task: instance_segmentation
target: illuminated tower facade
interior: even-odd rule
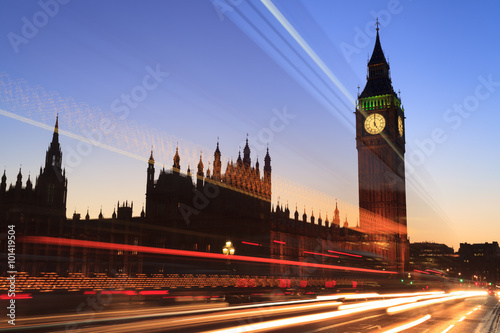
[[[379,36],[378,21],[376,41],[373,53],[368,63],[368,73],[366,86],[358,97],[356,111],[356,141],[358,153],[358,175],[359,191],[360,225],[366,232],[373,234],[390,234],[393,241],[382,251],[378,251],[390,258],[400,270],[404,269],[404,264],[407,260],[407,234],[404,153],[405,155],[405,116],[401,101],[393,89],[390,74],[390,68],[382,49]]]

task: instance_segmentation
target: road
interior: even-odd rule
[[[368,294],[364,295],[334,295],[329,298],[231,306],[222,302],[213,304],[133,310],[131,309],[96,313],[92,318],[73,315],[49,316],[19,319],[15,328],[1,325],[0,331],[49,332],[104,332],[108,333],[121,332],[209,332],[213,333],[246,332],[298,332],[302,333],[317,332],[410,332],[483,332],[500,333],[499,321],[500,317],[500,301],[497,297],[487,296],[483,293],[474,295],[461,293],[450,294],[438,293],[420,293],[389,295]]]
[[[461,333],[466,332],[489,333],[500,332],[500,328],[498,324],[500,313],[500,304],[499,300],[489,296],[471,298],[451,304],[441,304],[409,311],[395,315],[388,315],[385,311],[369,314],[360,318],[350,318],[346,320],[326,321],[305,326],[278,330],[272,332],[299,332],[303,333],[322,332],[341,332],[345,333],[358,332],[385,332],[393,330],[397,332],[397,328],[407,323],[411,323],[430,315],[430,318],[415,326],[404,330],[404,332],[416,332],[420,333],[429,332],[438,332]]]

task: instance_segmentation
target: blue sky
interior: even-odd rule
[[[497,16],[500,6],[496,1],[435,3],[431,1],[258,1],[220,0],[208,1],[45,1],[0,2],[0,133],[0,163],[13,183],[21,164],[24,178],[36,176],[51,138],[50,131],[59,112],[63,155],[68,177],[68,217],[75,210],[84,215],[88,207],[91,216],[96,217],[101,207],[105,216],[110,216],[117,201],[133,201],[136,215],[144,202],[147,159],[153,145],[158,168],[170,168],[177,142],[181,153],[181,170],[196,166],[201,150],[207,167],[219,136],[222,158],[235,160],[248,132],[252,146],[252,162],[258,157],[262,167],[266,144],[269,143],[273,170],[273,199],[312,212],[332,215],[335,199],[340,200],[342,220],[347,216],[351,226],[357,222],[357,156],[354,137],[354,104],[358,84],[362,89],[366,81],[366,63],[374,44],[374,19],[379,16],[381,44],[390,63],[393,86],[400,93],[406,111],[408,225],[411,241],[436,241],[457,247],[460,242],[482,242],[498,240],[500,225],[495,209],[500,183],[497,171],[500,161],[496,144],[499,140],[500,68],[498,64],[500,25]]]

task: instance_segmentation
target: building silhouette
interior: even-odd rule
[[[466,243],[460,243],[460,247],[458,252],[460,261],[459,268],[461,271],[461,276],[462,278],[480,283],[493,283],[500,286],[500,248],[498,242],[495,241],[491,243],[476,243],[472,244]]]
[[[0,219],[3,230],[7,230],[7,225],[12,224],[16,226],[16,235],[61,235],[66,225],[66,212],[67,182],[65,171],[62,167],[62,154],[59,142],[58,123],[58,117],[56,120],[52,140],[46,152],[45,165],[33,183],[29,175],[24,187],[22,180],[23,176],[20,168],[15,185],[11,185],[7,189],[7,178],[5,172],[2,177],[0,187]],[[16,248],[17,252],[23,256],[23,264],[27,270],[29,265],[34,264],[30,269],[48,271],[58,271],[62,269],[60,260],[37,260],[37,258],[46,257],[56,258],[62,254],[61,249],[49,248],[50,247],[25,244],[19,244]],[[7,249],[4,242],[2,249]],[[5,260],[1,265],[7,265]]]
[[[447,275],[456,277],[458,272],[456,271],[458,264],[458,254],[455,254],[454,249],[444,244],[427,242],[410,243],[410,260],[411,270],[417,269],[418,270],[425,271],[429,269],[440,272]]]
[[[296,205],[293,214],[287,204],[271,205],[272,189],[272,173],[270,152],[268,147],[262,170],[257,159],[253,165],[248,139],[236,162],[228,162],[223,170],[221,149],[217,140],[212,168],[204,166],[202,154],[195,173],[183,164],[177,147],[171,168],[156,170],[153,149],[150,154],[146,170],[146,203],[139,216],[133,217],[133,203],[119,202],[111,218],[102,217],[90,218],[88,211],[84,219],[75,211],[71,220],[66,218],[67,179],[61,165],[62,155],[59,143],[58,122],[57,117],[52,140],[46,153],[45,166],[33,185],[29,177],[23,188],[21,170],[16,183],[8,188],[5,173],[2,178],[0,193],[0,223],[5,231],[7,225],[16,224],[17,237],[38,236],[205,252],[221,253],[227,241],[231,241],[239,255],[347,266],[352,265],[403,271],[409,258],[406,225],[406,208],[404,166],[404,110],[392,87],[388,65],[382,50],[377,27],[377,36],[373,54],[368,64],[368,80],[365,88],[359,96],[356,110],[360,208],[360,224],[356,226],[346,220],[342,221],[338,206],[332,207],[334,215],[330,222],[327,216],[301,213]],[[156,257],[133,251],[26,242],[21,244],[17,254],[18,270],[34,275],[49,272],[64,274],[80,273],[84,275],[115,272],[123,274],[169,274],[183,272],[224,272],[255,273],[255,266],[234,263],[229,267],[215,263],[202,263],[193,259]],[[287,266],[276,264],[268,267],[260,274],[287,275],[291,274]],[[313,273],[301,268],[292,273],[300,276],[307,274],[327,278],[333,274],[331,270],[317,269]]]

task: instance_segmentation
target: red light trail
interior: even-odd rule
[[[243,241],[240,243],[244,244],[256,246],[262,246],[261,244],[249,242]]]
[[[26,243],[35,243],[53,245],[91,248],[113,250],[118,250],[147,253],[160,254],[174,256],[192,257],[199,258],[227,260],[227,256],[223,254],[182,250],[163,248],[158,248],[135,245],[131,245],[72,239],[59,238],[40,236],[25,236],[19,240]],[[299,266],[320,268],[336,270],[342,270],[371,273],[386,274],[398,274],[394,271],[385,271],[363,268],[342,266],[287,260],[246,256],[236,255],[232,255],[231,260],[236,261],[251,262],[271,264],[278,264],[294,266]]]
[[[339,258],[339,256],[324,254],[314,252],[304,251],[303,252],[305,253],[314,255],[325,256],[330,257]]]
[[[333,253],[344,255],[355,257],[363,258],[362,257],[361,255],[352,254],[338,251],[328,250],[328,252]]]

